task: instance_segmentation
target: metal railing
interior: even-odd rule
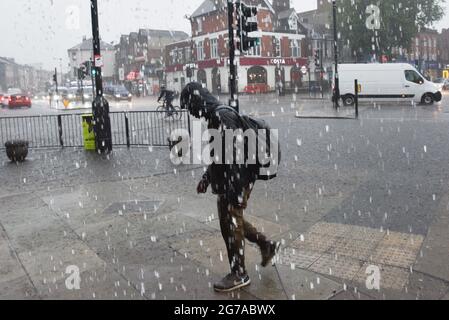
[[[29,141],[30,148],[83,147],[82,113],[66,114],[17,117],[0,117],[0,148],[4,148],[5,142],[12,140],[24,140]],[[190,132],[190,118],[187,111],[180,111],[180,116],[175,118],[171,117],[165,117],[167,112],[153,111],[132,111],[128,112],[110,112],[112,136],[113,145],[122,146],[169,146],[168,138],[173,130],[178,129],[186,129]]]

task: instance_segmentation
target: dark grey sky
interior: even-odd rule
[[[60,59],[63,58],[63,68],[67,63],[67,49],[79,43],[84,35],[91,36],[90,19],[90,0],[0,0],[0,37],[2,45],[0,47],[0,56],[13,57],[20,63],[43,63],[46,69],[50,69],[60,65]],[[190,25],[184,16],[193,12],[203,0],[99,0],[100,12],[100,28],[103,40],[109,42],[113,41],[117,42],[121,34],[125,34],[143,28],[182,30],[190,33]],[[297,11],[302,11],[314,9],[316,5],[316,0],[293,0],[292,2]],[[449,15],[436,27],[440,28],[444,27],[449,28]],[[76,17],[79,12],[79,24]],[[447,10],[449,14],[449,5]]]

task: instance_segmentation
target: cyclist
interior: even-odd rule
[[[157,101],[160,102],[161,98],[165,100],[165,105],[167,112],[167,116],[165,117],[169,117],[172,116],[175,110],[175,109],[172,103],[175,98],[175,92],[167,89],[165,85],[164,84],[161,88],[161,92],[159,97]]]

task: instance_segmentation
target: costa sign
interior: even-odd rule
[[[287,66],[295,66],[299,67],[303,65],[307,64],[307,59],[303,58],[275,58],[253,57],[240,57],[240,65],[243,66],[261,65],[270,66],[282,66],[280,65]]]
[[[279,65],[284,65],[286,64],[286,60],[281,58],[277,58],[279,59],[272,59],[270,60],[270,64]]]

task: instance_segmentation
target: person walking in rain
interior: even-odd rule
[[[218,213],[221,231],[226,246],[231,272],[220,281],[213,285],[216,292],[228,292],[250,285],[250,279],[245,266],[245,238],[251,242],[257,244],[260,248],[262,259],[261,265],[265,267],[270,263],[278,251],[280,243],[268,240],[266,236],[244,219],[244,212],[247,207],[251,192],[258,177],[257,172],[251,168],[251,165],[223,164],[212,163],[208,168],[197,187],[197,192],[201,194],[206,193],[209,186],[213,187],[212,192],[218,196]],[[222,128],[245,131],[243,118],[233,109],[223,105],[199,83],[189,83],[181,93],[181,107],[188,110],[191,115],[199,119],[204,118],[208,124],[208,129],[218,129]]]

